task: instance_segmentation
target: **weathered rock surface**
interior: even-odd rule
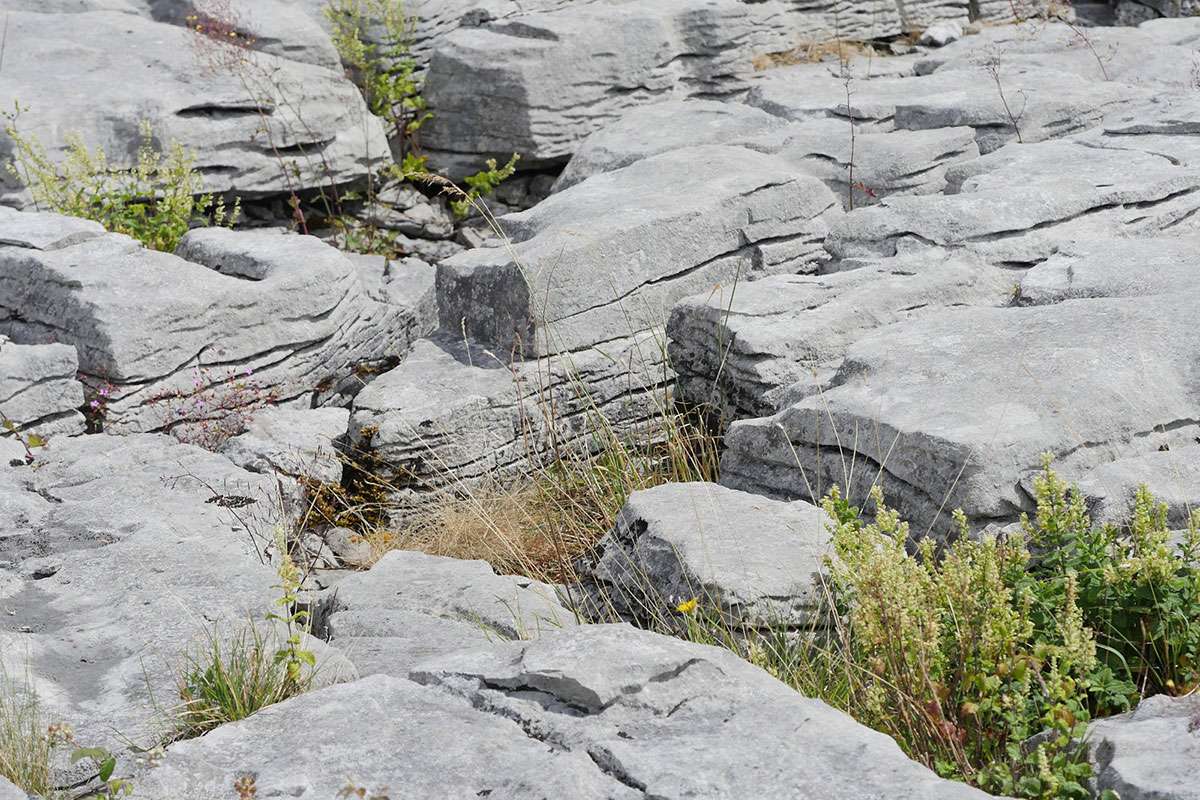
[[[1144,104],[1131,105],[1107,115],[1102,125],[1077,137],[1078,141],[1090,146],[1120,150],[1133,150],[1150,154],[1176,165],[1194,167],[1200,163],[1200,124],[1200,98],[1194,93],[1163,94]]]
[[[654,425],[671,377],[658,333],[623,338],[572,354],[505,364],[495,352],[446,332],[416,343],[402,364],[369,384],[354,400],[350,429],[352,445],[361,450],[369,449],[379,468],[389,476],[399,514],[419,506],[431,491],[458,491],[513,479],[540,462],[551,442],[563,447],[585,446],[600,414],[620,432]],[[553,403],[554,415],[545,413]]]
[[[346,433],[350,411],[340,408],[306,409],[271,407],[256,412],[244,432],[228,440],[219,451],[247,471],[271,475],[281,475],[295,478],[304,477],[328,483],[339,484],[342,476],[342,464],[335,447],[336,441]]]
[[[677,605],[695,597],[701,614],[715,613],[735,631],[754,629],[775,631],[815,624],[822,604],[821,578],[825,557],[830,554],[830,520],[823,510],[802,501],[784,503],[706,483],[678,483],[632,493],[618,516],[613,529],[584,561],[581,578],[597,611],[645,621],[670,620]]]
[[[401,677],[423,659],[466,647],[480,647],[517,638],[531,639],[575,625],[577,616],[559,602],[555,587],[518,576],[497,576],[486,562],[457,560],[410,551],[389,552],[368,571],[340,581],[321,613],[324,630],[337,648],[346,654],[362,675],[381,673]]]
[[[727,420],[772,414],[787,405],[830,387],[848,347],[871,331],[894,322],[939,314],[952,306],[1002,306],[1012,298],[1012,275],[964,255],[918,253],[911,256],[883,260],[838,273],[815,276],[775,276],[727,290],[687,298],[674,307],[667,328],[671,365],[678,375],[676,395],[688,402],[715,408]]]
[[[1096,772],[1096,785],[1099,790],[1114,790],[1124,800],[1195,800],[1200,794],[1192,767],[1200,756],[1200,697],[1193,695],[1176,698],[1160,695],[1144,699],[1133,712],[1093,722],[1088,730],[1090,757]]]
[[[1133,502],[1139,486],[1145,485],[1159,502],[1166,503],[1168,508],[1168,525],[1173,529],[1185,529],[1193,513],[1200,509],[1200,446],[1194,445],[1119,459],[1099,466],[1087,473],[1079,482],[1079,488],[1087,499],[1094,521],[1102,523],[1124,524],[1129,520]]]
[[[789,407],[774,416],[735,423],[728,435],[722,482],[733,487],[784,497],[807,497],[809,486],[819,495],[838,482],[856,498],[878,477],[887,495],[912,518],[919,532],[948,527],[948,510],[961,507],[973,523],[1009,520],[1032,505],[1021,481],[1037,468],[1042,452],[1055,454],[1065,471],[1076,474],[1112,459],[1192,442],[1200,431],[1196,408],[1200,341],[1190,320],[1197,295],[1194,289],[1167,296],[1091,300],[1044,307],[958,310],[884,328],[859,340],[850,349],[832,388]]]
[[[656,327],[677,299],[723,282],[780,272],[812,271],[823,255],[820,245],[826,231],[825,216],[837,203],[827,188],[814,179],[790,176],[787,163],[742,148],[700,147],[668,152],[591,179],[556,194],[529,211],[505,217],[505,229],[516,244],[506,247],[477,249],[440,263],[438,271],[439,315],[443,329],[462,333],[499,354],[545,355],[576,350]]]
[[[1110,82],[1159,91],[1186,93],[1193,87],[1191,75],[1195,45],[1189,42],[1189,22],[1181,21],[1170,38],[1143,30],[1124,27],[1082,27],[1031,19],[1023,24],[985,27],[979,35],[965,38],[933,52],[914,67],[919,74],[955,71],[990,63],[999,67],[1005,93],[1012,100],[1011,88],[1022,73],[1046,70],[1076,77],[1082,83],[1098,87]],[[1020,100],[1018,95],[1013,110],[1019,112]]]
[[[336,592],[335,608],[355,610],[382,609],[417,612],[476,625],[493,634],[504,637],[532,637],[575,624],[575,615],[560,604],[554,587],[527,578],[496,575],[486,562],[458,560],[411,551],[391,551],[368,571],[339,582]]]
[[[153,742],[173,723],[163,710],[173,706],[178,695],[177,672],[185,654],[219,625],[222,636],[271,609],[278,579],[270,565],[259,560],[272,530],[270,481],[238,468],[226,459],[161,436],[98,436],[59,439],[39,457],[37,469],[0,467],[0,474],[11,477],[32,506],[0,540],[0,656],[9,674],[29,672],[51,718],[73,724],[81,742],[117,748],[116,731],[127,741]],[[261,523],[262,531],[248,530],[217,497],[246,498],[236,516]],[[352,677],[344,663],[329,662],[328,677]],[[13,498],[12,487],[0,476],[0,498]],[[314,641],[306,646],[323,655],[323,643]],[[10,508],[7,499],[0,499],[0,509]]]
[[[1139,152],[1099,149],[1077,142],[1059,141],[1026,145],[1012,144],[977,160],[953,165],[947,169],[947,180],[955,194],[888,197],[875,206],[855,210],[832,223],[825,246],[836,259],[889,256],[910,245],[969,250],[995,263],[1028,266],[1045,259],[1065,241],[1088,238],[1152,236],[1163,231],[1179,237],[1197,231],[1200,219],[1200,169],[1175,165],[1162,157]]]
[[[364,216],[367,222],[382,229],[394,231],[410,236],[433,239],[445,239],[453,234],[455,220],[444,198],[428,198],[409,184],[392,184],[383,188],[365,210]]]
[[[27,794],[19,789],[5,778],[0,777],[0,800],[27,800]]]
[[[17,345],[0,334],[0,414],[19,431],[31,431],[44,438],[62,433],[67,435],[81,433],[85,427],[84,418],[79,410],[84,404],[83,386],[76,378],[78,359],[74,348],[68,345],[54,344],[31,346]],[[8,430],[0,430],[0,438],[9,435]]]
[[[238,50],[177,25],[156,22],[137,14],[103,11],[76,13],[29,13],[9,12],[5,68],[0,75],[0,96],[17,99],[24,110],[17,125],[24,136],[39,140],[52,160],[62,160],[71,131],[78,132],[89,147],[103,147],[113,165],[129,165],[137,156],[140,123],[145,120],[162,146],[176,140],[196,154],[196,165],[208,189],[254,195],[289,192],[292,186],[314,187],[359,180],[391,156],[380,122],[369,114],[358,90],[344,77],[341,70],[287,59],[265,52]],[[0,198],[9,203],[25,204],[28,196],[5,173]],[[6,162],[13,152],[13,143],[0,134],[0,155]],[[49,60],[56,69],[43,68]]]
[[[1027,271],[1020,281],[1019,302],[1024,305],[1044,305],[1075,299],[1115,297],[1144,297],[1173,294],[1181,290],[1200,289],[1200,237],[1191,236],[1175,239],[1094,239],[1065,243],[1054,255]]]
[[[795,795],[834,798],[895,798],[986,797],[974,789],[940,780],[903,757],[892,740],[864,729],[818,701],[806,699],[724,650],[689,644],[619,625],[593,625],[531,643],[510,644],[502,650],[466,651],[431,660],[411,673],[414,680],[460,698],[488,714],[508,718],[570,754],[585,752],[605,776],[618,779],[634,797],[734,797],[752,793],[766,797]],[[684,753],[705,751],[705,759],[687,759]]]
[[[651,5],[615,2],[576,4],[555,12],[527,14],[517,19],[452,32],[433,54],[426,92],[432,105],[442,110],[429,125],[425,143],[452,171],[465,154],[506,156],[519,151],[526,167],[565,162],[580,139],[630,108],[670,97],[729,97],[745,90],[754,53],[788,49],[808,37],[815,41],[827,39],[837,16],[845,36],[899,25],[898,14],[891,2],[794,4],[771,2],[668,0]],[[477,101],[472,86],[489,85],[488,112]]]
[[[197,740],[171,746],[163,765],[138,780],[139,791],[152,800],[199,800],[225,790],[241,772],[255,771],[259,795],[285,792],[298,798],[326,798],[350,782],[377,791],[403,786],[412,797],[489,797],[522,800],[549,797],[612,799],[764,796],[818,796],[832,800],[868,798],[986,798],[982,792],[944,780],[905,758],[893,741],[858,725],[818,701],[806,699],[726,651],[686,643],[618,625],[588,626],[540,640],[435,657],[412,672],[412,680],[378,676],[299,697]],[[338,731],[315,755],[310,745],[312,730]],[[701,751],[705,759],[689,759],[686,754]]]
[[[403,306],[390,300],[406,284],[393,281],[373,299],[354,263],[313,237],[289,236],[267,231],[237,232],[209,227],[187,234],[176,255],[149,251],[123,235],[101,234],[55,250],[0,245],[0,331],[19,343],[65,342],[78,348],[80,371],[93,383],[113,386],[106,405],[105,429],[121,432],[163,429],[175,423],[168,398],[182,394],[211,403],[227,396],[230,373],[251,374],[259,394],[285,400],[312,397],[352,377],[355,391],[363,383],[352,375],[356,365],[386,364],[399,358],[413,339],[427,332],[429,314],[416,298],[428,298],[428,279],[413,275],[412,302]],[[0,217],[0,239],[33,239],[23,233],[27,219],[39,231],[56,217],[24,213]],[[64,240],[73,241],[72,223],[64,223]]]
[[[979,157],[973,128],[965,127],[879,133],[852,131],[848,123],[822,117],[791,125],[772,115],[744,104],[709,101],[665,102],[637,108],[585,139],[555,186],[560,189],[576,184],[590,176],[623,168],[654,155],[697,145],[733,145],[780,157],[798,172],[820,178],[846,206],[870,204],[890,194],[924,194],[940,192],[946,188],[945,174],[949,165]]]
[[[690,146],[709,145],[729,145],[748,146],[770,132],[785,127],[784,121],[761,110],[740,103],[698,99],[662,101],[632,108],[584,139],[555,183],[555,191],[566,189],[594,175],[617,170],[649,157]]]

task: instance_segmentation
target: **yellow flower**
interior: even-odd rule
[[[676,609],[679,613],[686,614],[690,614],[694,612],[698,606],[698,600],[694,597],[677,605]]]

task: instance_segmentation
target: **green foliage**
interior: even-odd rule
[[[469,188],[458,198],[450,201],[450,206],[455,215],[460,218],[466,217],[470,212],[479,198],[490,195],[502,182],[513,175],[520,156],[514,153],[509,160],[503,167],[498,167],[496,159],[487,159],[486,168],[464,179]]]
[[[1038,510],[1033,520],[1023,519],[1023,529],[1036,555],[1019,588],[1031,593],[1036,600],[1032,616],[1040,631],[1054,625],[1050,611],[1064,597],[1069,579],[1074,576],[1084,623],[1095,632],[1101,664],[1116,677],[1109,683],[1110,691],[1099,711],[1121,710],[1131,698],[1159,693],[1186,694],[1200,687],[1200,511],[1193,515],[1182,542],[1172,543],[1167,522],[1167,506],[1156,501],[1144,486],[1137,491],[1128,528],[1123,531],[1111,526],[1092,526],[1082,496],[1052,472],[1048,460],[1041,475],[1033,481]]]
[[[277,532],[276,545],[280,555],[280,565],[277,573],[281,582],[275,587],[281,590],[281,596],[274,602],[285,611],[281,614],[270,612],[267,619],[282,623],[286,629],[287,635],[282,647],[275,652],[273,661],[277,665],[282,665],[285,671],[285,691],[296,695],[307,688],[303,668],[315,668],[315,655],[310,651],[302,648],[304,630],[310,613],[305,610],[297,610],[301,576],[288,551],[285,533],[281,527]]]
[[[205,648],[189,655],[180,683],[180,695],[183,705],[180,715],[180,738],[188,738],[201,735],[225,723],[244,719],[261,709],[300,693],[307,687],[291,680],[286,667],[275,657],[274,644],[256,625],[249,623],[225,642],[215,630],[209,634]]]
[[[25,452],[25,464],[31,464],[35,460],[34,449],[45,447],[47,443],[45,438],[35,433],[23,432],[14,420],[7,418],[0,410],[0,435],[11,435],[23,448]]]
[[[422,83],[417,74],[417,63],[409,54],[415,19],[406,15],[402,0],[331,0],[324,13],[332,26],[333,41],[343,63],[355,73],[369,108],[387,122],[400,146],[404,163],[425,168],[424,158],[419,156],[418,131],[432,116],[422,95]],[[373,21],[378,40],[373,39],[367,31]]]
[[[822,504],[834,522],[834,549],[825,590],[826,621],[809,636],[732,632],[693,600],[679,606],[687,638],[733,649],[809,696],[819,697],[895,738],[908,753],[945,776],[968,781],[992,793],[1029,798],[1089,798],[1090,767],[1080,744],[1089,720],[1129,709],[1141,697],[1156,693],[1185,694],[1198,688],[1197,653],[1200,648],[1200,512],[1194,514],[1182,542],[1171,541],[1165,508],[1143,486],[1137,493],[1128,527],[1093,526],[1081,495],[1055,474],[1048,459],[1034,482],[1037,511],[1014,536],[970,538],[962,512],[956,512],[960,536],[939,553],[928,539],[912,548],[908,525],[873,491],[874,516],[867,520],[834,489]]]
[[[222,724],[243,719],[266,707],[303,693],[310,687],[316,662],[315,655],[302,647],[307,611],[291,611],[297,602],[300,583],[299,572],[287,552],[282,529],[276,534],[280,554],[280,595],[275,604],[288,610],[284,613],[268,612],[267,621],[281,623],[286,633],[281,645],[271,634],[265,634],[253,623],[248,624],[225,642],[217,630],[211,631],[204,649],[190,655],[180,680],[180,696],[183,702],[180,720],[182,738],[199,736]]]
[[[113,776],[118,759],[106,749],[101,747],[81,748],[74,751],[70,757],[73,764],[85,760],[89,761],[97,771],[97,777],[100,782],[100,789],[84,796],[81,800],[114,800],[118,798],[132,796],[134,786],[130,780]]]
[[[135,164],[127,170],[111,165],[103,148],[89,149],[79,133],[68,133],[66,158],[58,164],[52,161],[38,139],[23,135],[16,126],[17,112],[5,115],[9,122],[5,131],[14,144],[15,160],[7,166],[12,175],[29,187],[37,208],[94,220],[110,231],[129,235],[155,250],[173,251],[181,238],[193,224],[233,225],[239,215],[239,207],[227,212],[222,199],[203,193],[200,175],[194,170],[195,156],[175,141],[163,152],[156,148],[148,122],[141,125],[141,140]]]

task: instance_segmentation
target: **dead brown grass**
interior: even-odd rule
[[[752,59],[752,63],[757,72],[779,67],[834,61],[841,63],[847,63],[856,58],[864,57],[871,58],[883,56],[885,52],[877,50],[873,44],[868,42],[836,39],[803,43],[787,51],[759,54]]]

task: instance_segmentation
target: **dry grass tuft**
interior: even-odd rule
[[[54,790],[52,779],[51,760],[54,745],[48,735],[49,728],[38,698],[28,680],[17,681],[0,669],[0,776],[31,795],[50,796]]]
[[[883,54],[870,42],[833,39],[803,43],[787,51],[760,54],[751,59],[755,70],[762,71],[779,67],[834,61],[845,64],[858,57],[874,58]]]

